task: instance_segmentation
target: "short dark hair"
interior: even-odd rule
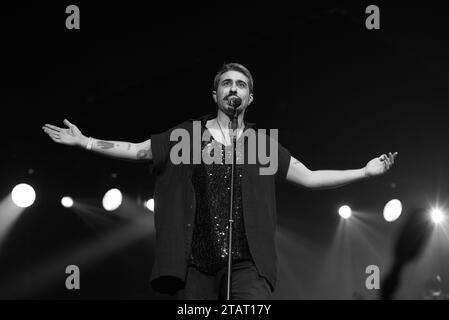
[[[247,68],[242,65],[238,63],[225,63],[215,76],[214,81],[214,90],[217,90],[220,78],[223,73],[230,71],[236,71],[240,72],[245,75],[248,79],[249,83],[248,82],[250,92],[254,92],[253,91],[254,84],[252,76],[250,72]]]

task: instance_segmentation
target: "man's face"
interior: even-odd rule
[[[250,92],[249,85],[249,79],[245,75],[240,72],[231,70],[226,72],[221,75],[218,85],[217,90],[213,92],[213,97],[219,108],[225,113],[231,116],[233,115],[233,108],[229,105],[228,101],[231,96],[238,96],[242,101],[241,105],[238,108],[239,113],[245,110],[249,104],[253,101],[253,96]]]

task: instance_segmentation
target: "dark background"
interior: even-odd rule
[[[148,165],[114,160],[81,150],[53,143],[40,128],[46,123],[62,126],[64,117],[77,125],[85,135],[101,139],[140,142],[189,118],[216,112],[211,95],[214,74],[224,62],[240,62],[253,73],[255,102],[248,108],[246,120],[257,123],[259,128],[278,128],[280,142],[298,159],[311,169],[341,169],[360,168],[375,156],[391,151],[400,152],[394,168],[382,177],[331,190],[311,191],[285,184],[278,189],[279,247],[279,281],[275,299],[352,299],[355,291],[367,298],[376,298],[376,293],[365,289],[365,265],[378,264],[382,273],[391,264],[391,247],[401,219],[391,225],[383,221],[382,210],[388,199],[399,198],[406,209],[414,206],[445,205],[448,189],[448,132],[447,125],[449,57],[447,7],[439,3],[423,2],[419,5],[406,2],[394,4],[333,2],[291,7],[226,3],[214,6],[180,6],[172,2],[164,7],[124,2],[116,4],[67,3],[2,7],[2,102],[0,194],[5,199],[17,183],[28,182],[36,189],[37,197],[35,204],[23,212],[0,250],[0,298],[23,298],[101,299],[106,298],[168,298],[153,293],[147,284],[152,264],[153,233],[127,228],[141,236],[112,239],[107,251],[102,247],[86,258],[84,253],[106,236],[129,224],[129,217],[138,217],[151,229],[152,213],[142,208],[142,200],[152,197],[154,181]],[[368,218],[367,231],[358,230],[372,245],[367,249],[361,240],[348,235],[351,254],[350,271],[344,255],[329,256],[334,250],[339,219],[337,211],[341,204],[348,204]],[[426,282],[439,272],[447,289],[447,252],[442,252],[438,264],[422,269],[417,267],[399,298],[422,298]],[[102,194],[111,187],[119,187],[126,196],[127,205],[117,214],[105,212],[101,206]],[[70,263],[81,267],[81,291],[65,290],[65,268]],[[78,4],[81,12],[81,30],[67,30],[65,9],[68,4]],[[381,30],[367,30],[365,8],[371,4],[380,6]],[[92,209],[88,213],[60,207],[60,197],[69,195]]]

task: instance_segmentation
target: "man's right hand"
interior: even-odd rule
[[[67,119],[64,119],[63,123],[69,127],[67,128],[60,128],[54,125],[46,124],[42,128],[49,136],[52,140],[58,143],[69,145],[86,146],[87,142],[87,138],[83,135],[76,125],[71,124]]]
[[[91,138],[92,144],[89,150],[114,158],[140,162],[148,161],[152,161],[151,139],[149,139],[140,143],[135,143],[120,141],[108,141]],[[49,136],[55,142],[67,145],[75,145],[86,149],[89,138],[85,137],[77,127],[69,122],[66,118],[63,123],[69,127],[67,128],[60,128],[54,125],[46,124],[42,128]]]

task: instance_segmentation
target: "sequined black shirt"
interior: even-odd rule
[[[202,141],[201,151],[208,153],[212,158],[215,156],[214,152],[219,151],[221,162],[208,164],[202,163],[194,166],[192,179],[196,196],[196,210],[191,249],[190,264],[204,273],[213,275],[226,265],[228,260],[229,218],[231,175],[232,147],[223,145],[211,136],[210,141]],[[241,185],[243,174],[242,164],[236,164],[234,173],[233,208],[232,247],[232,261],[252,260],[246,237],[244,223]],[[242,159],[241,149],[236,151],[236,159]]]

